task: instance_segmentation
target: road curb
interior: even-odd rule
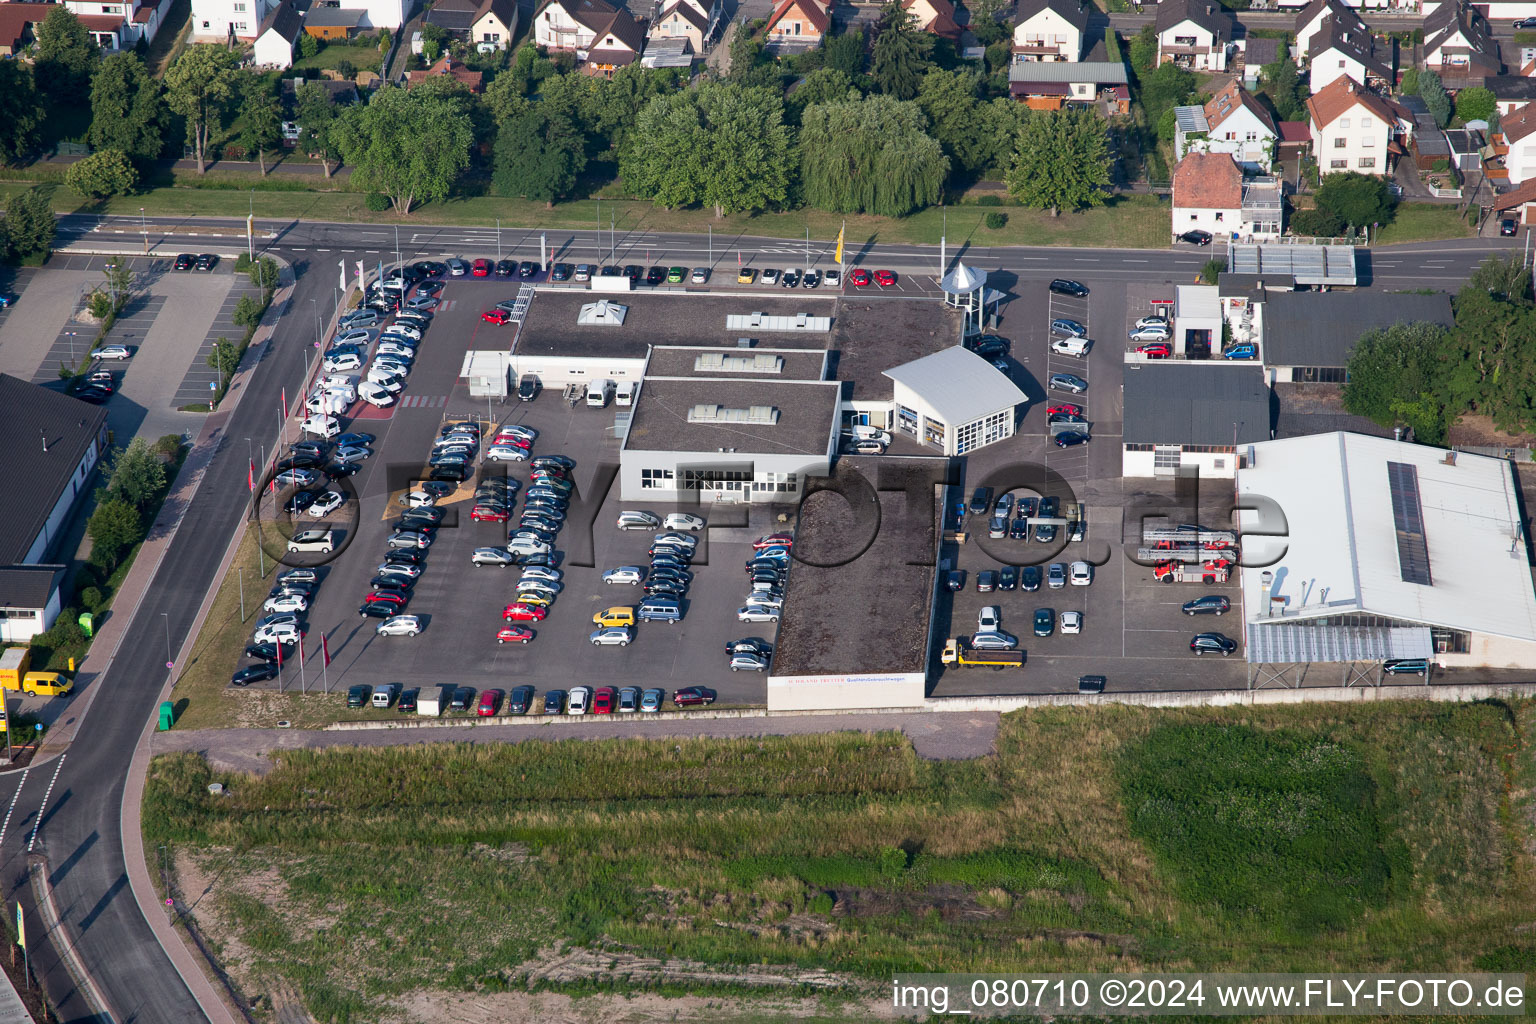
[[[51,937],[65,967],[91,1009],[93,1016],[111,1023],[120,1019],[109,1009],[106,999],[82,964],[72,938],[60,915],[52,887],[49,883],[45,859],[34,855],[30,859],[28,870],[31,877],[34,898],[45,927],[46,934]]]

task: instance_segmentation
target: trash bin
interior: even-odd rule
[[[160,704],[159,713],[159,730],[164,731],[171,729],[174,723],[174,709],[171,702],[167,701]]]
[[[94,618],[92,612],[81,612],[78,618],[78,624],[84,635],[88,638],[93,637],[93,624]]]

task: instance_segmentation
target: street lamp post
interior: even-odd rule
[[[395,252],[397,269],[401,262],[399,235],[399,227],[397,223],[395,226]]]
[[[143,237],[144,250],[147,255],[150,250],[147,231],[147,223],[145,217],[145,208],[140,207],[141,219],[141,233]]]
[[[162,611],[162,616],[165,628],[165,635],[167,647],[167,660],[166,665],[168,670],[172,669],[174,665],[174,659],[172,655],[171,642],[169,628],[168,613]]]
[[[247,225],[248,245],[248,259],[254,262],[254,187],[249,191],[248,218]]]

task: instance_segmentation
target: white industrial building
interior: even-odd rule
[[[1322,662],[1366,663],[1430,655],[1441,667],[1529,667],[1536,664],[1536,597],[1514,466],[1505,460],[1339,431],[1250,445],[1251,461],[1238,473],[1237,489],[1243,535],[1242,588],[1250,661],[1270,666],[1258,681],[1298,686],[1300,666]],[[1366,671],[1344,681],[1372,681]]]
[[[1014,436],[1020,406],[1028,402],[1027,396],[1009,377],[973,351],[957,345],[883,372],[894,382],[893,408],[895,429],[946,455],[961,455]]]
[[[1271,395],[1260,366],[1223,361],[1168,361],[1129,363],[1125,368],[1123,390],[1122,475],[1129,478],[1172,477],[1190,475],[1231,479],[1235,476],[1247,445],[1272,437]]]

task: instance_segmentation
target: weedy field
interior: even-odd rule
[[[1536,970],[1532,907],[1531,703],[1391,703],[1251,709],[1058,708],[1007,715],[993,756],[968,762],[923,762],[900,734],[678,741],[540,742],[283,752],[263,777],[217,775],[195,754],[156,759],[144,803],[146,842],[172,848],[184,898],[197,898],[195,917],[262,1016],[273,1014],[273,992],[291,992],[319,1022],[415,1020],[422,993],[486,1003],[458,1019],[519,1020],[490,1011],[494,996],[540,992],[643,994],[656,1014],[623,1019],[759,1020],[763,1001],[798,997],[842,1020],[871,1014],[893,971],[1142,970]]]

